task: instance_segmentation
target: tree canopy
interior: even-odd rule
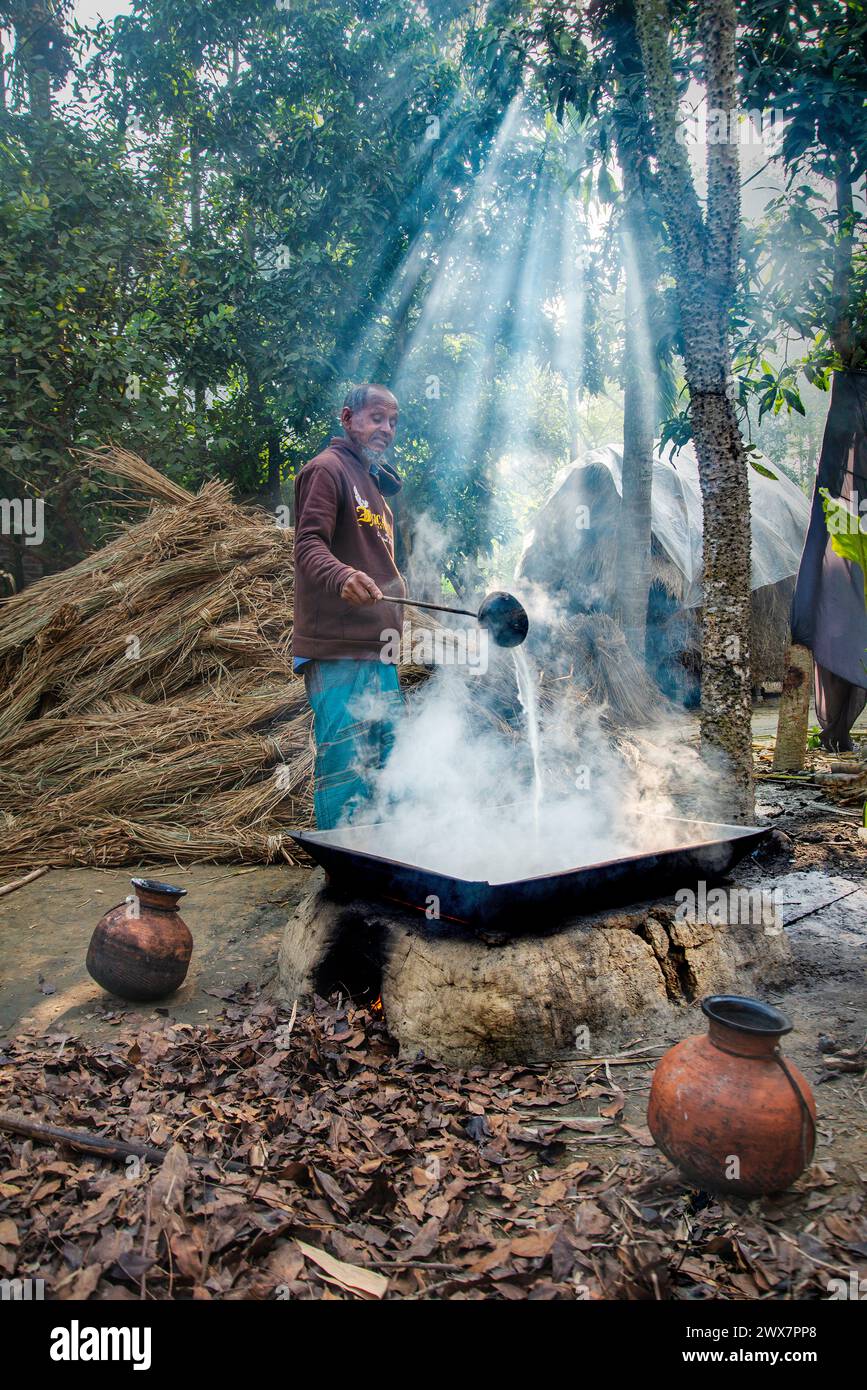
[[[384,377],[399,391],[403,416],[396,458],[406,477],[406,513],[425,512],[444,533],[443,578],[472,586],[495,555],[514,552],[522,524],[562,462],[615,433],[640,361],[637,400],[650,399],[648,429],[678,444],[692,433],[669,226],[659,194],[659,166],[631,0],[596,0],[589,8],[524,0],[491,0],[486,4],[329,0],[134,0],[130,14],[83,29],[66,0],[0,4],[3,50],[0,120],[0,490],[45,499],[48,568],[70,563],[99,540],[117,511],[82,471],[76,450],[111,440],[136,450],[187,485],[217,474],[271,507],[290,499],[292,475],[333,431],[341,395],[351,380]],[[823,389],[835,364],[864,362],[864,5],[835,0],[789,8],[752,0],[738,11],[740,102],[783,112],[783,137],[771,160],[780,188],[743,228],[730,323],[739,410],[746,434],[803,408],[804,380]],[[700,70],[694,10],[681,2],[670,6],[673,68],[680,98],[687,100]]]

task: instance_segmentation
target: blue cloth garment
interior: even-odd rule
[[[403,706],[396,665],[379,661],[340,659],[306,661],[303,672],[308,698],[313,709],[316,752],[314,779],[314,811],[318,829],[332,829],[342,822],[362,823],[365,806],[370,800],[374,775],[388,758],[394,741],[394,724]]]

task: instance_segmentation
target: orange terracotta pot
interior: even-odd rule
[[[185,979],[193,948],[192,937],[178,910],[178,901],[188,891],[154,880],[133,878],[135,896],[107,912],[95,928],[87,953],[86,966],[93,979],[109,992],[131,1001],[143,1001],[163,998],[175,991]]]
[[[809,1084],[796,1067],[781,1056],[778,1040],[793,1027],[781,1012],[757,1000],[739,996],[708,996],[700,1005],[709,1022],[708,1034],[689,1037],[671,1048],[661,1059],[654,1074],[647,1114],[649,1128],[658,1147],[692,1182],[708,1190],[750,1195],[781,1191],[792,1184],[811,1160],[815,1145],[815,1103]]]

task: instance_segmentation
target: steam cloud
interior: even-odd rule
[[[537,822],[534,812],[532,761],[513,673],[513,708],[518,728],[512,731],[494,718],[480,728],[478,683],[492,679],[497,690],[507,689],[511,653],[498,652],[488,677],[468,674],[463,668],[441,666],[410,700],[397,727],[394,748],[385,766],[372,772],[373,798],[344,837],[354,845],[385,857],[458,878],[498,883],[515,881],[674,846],[692,839],[685,825],[664,818],[713,818],[709,811],[718,782],[687,741],[688,719],[675,712],[666,723],[616,737],[603,727],[604,710],[581,702],[571,681],[562,681],[562,693],[538,711],[542,795]],[[373,704],[360,717],[377,717]]]

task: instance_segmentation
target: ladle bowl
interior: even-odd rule
[[[529,629],[529,618],[524,608],[514,596],[505,591],[494,591],[486,596],[477,612],[406,598],[387,597],[387,601],[402,605],[472,617],[486,630],[497,645],[506,648],[516,647],[526,639]]]
[[[526,611],[514,596],[504,591],[495,591],[485,597],[478,611],[477,618],[480,625],[488,630],[495,643],[503,648],[510,648],[522,644],[528,635],[529,621]]]

